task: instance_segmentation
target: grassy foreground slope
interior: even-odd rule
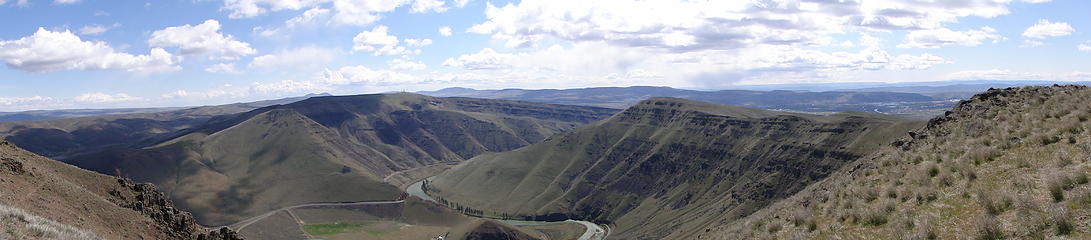
[[[1091,187],[1088,183],[1088,173],[1091,169],[1091,135],[1086,134],[1091,116],[1091,89],[1084,86],[1053,86],[989,90],[959,104],[944,116],[932,119],[926,127],[868,157],[855,162],[828,178],[785,200],[743,219],[727,221],[700,236],[706,239],[1052,239],[1058,238],[1091,239]]]
[[[825,116],[779,112],[729,106],[671,98],[654,98],[642,102],[607,119],[514,151],[478,156],[437,176],[426,188],[432,196],[459,208],[470,208],[492,216],[536,216],[540,218],[563,219],[569,217],[613,224],[611,238],[685,238],[688,233],[721,216],[744,216],[778,199],[789,196],[857,158],[871,152],[920,123],[883,115],[849,112]]]
[[[374,94],[352,96],[318,97],[290,104],[267,107],[225,118],[215,119],[204,125],[180,132],[165,141],[139,149],[124,149],[73,157],[68,162],[81,167],[104,173],[117,173],[161,186],[182,208],[192,211],[201,223],[212,225],[227,225],[246,218],[283,207],[316,202],[341,202],[396,199],[403,193],[399,188],[384,181],[388,175],[401,171],[459,162],[482,153],[509,150],[540,141],[551,135],[607,116],[617,110],[603,108],[568,106],[510,101],[460,98],[437,98],[413,94]]]
[[[129,181],[84,170],[25,151],[6,141],[0,141],[0,225],[3,229],[0,238],[6,239],[235,239],[235,233],[225,229],[212,232],[196,224],[190,214],[179,210],[150,184],[135,184]]]

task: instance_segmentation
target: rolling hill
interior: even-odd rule
[[[430,195],[449,205],[483,211],[483,215],[557,219],[574,218],[611,224],[611,238],[657,239],[662,238],[684,238],[683,234],[693,231],[722,216],[745,216],[779,199],[787,197],[860,157],[868,154],[921,123],[916,121],[876,114],[846,112],[825,116],[771,111],[714,104],[674,98],[653,98],[641,102],[609,118],[548,139],[542,142],[508,152],[482,154],[437,176],[425,186]]]
[[[412,94],[375,94],[354,96],[318,97],[284,105],[271,106],[227,117],[216,118],[203,125],[171,134],[163,140],[137,148],[119,149],[73,157],[67,160],[71,164],[102,173],[114,173],[159,185],[181,208],[191,211],[202,224],[227,225],[251,216],[287,206],[317,202],[341,202],[398,199],[403,193],[398,186],[404,184],[396,175],[407,174],[430,175],[453,164],[483,153],[505,151],[541,141],[552,135],[608,116],[618,110],[604,108],[569,106],[510,101],[462,98],[438,98]]]
[[[123,109],[35,111],[19,114],[30,114],[46,120],[22,122],[0,122],[0,138],[13,143],[29,151],[54,159],[62,160],[70,156],[100,151],[112,148],[121,148],[140,143],[159,136],[202,124],[215,117],[245,112],[263,107],[294,102],[311,97],[325,95],[307,95],[309,96],[251,102],[177,109],[172,108],[154,109]]]
[[[179,210],[150,184],[139,183],[91,172],[33,154],[5,141],[0,141],[0,228],[5,229],[0,234],[0,239],[177,239],[181,240],[200,239],[238,239],[235,233],[225,228],[213,231],[197,225],[189,213]]]
[[[1091,89],[1085,86],[1027,87],[989,90],[959,104],[943,116],[932,119],[927,126],[866,157],[852,163],[828,178],[788,198],[745,218],[735,220],[726,219],[701,233],[700,238],[709,239],[1001,239],[1087,239],[1091,236],[1087,220],[1091,213],[1091,186],[1087,181],[1091,162],[1091,139],[1086,131],[1091,125],[1091,106],[1085,102],[1091,97]]]

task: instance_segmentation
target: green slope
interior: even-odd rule
[[[788,196],[862,155],[866,154],[918,124],[900,118],[862,113],[844,113],[822,116],[777,112],[668,98],[654,98],[642,102],[610,118],[514,151],[482,155],[437,176],[428,186],[429,193],[453,205],[485,211],[486,215],[536,215],[540,218],[558,218],[573,217],[613,224],[611,238],[663,238],[675,231],[693,230],[720,216],[743,216],[777,199]]]
[[[317,202],[338,202],[398,199],[402,192],[396,186],[382,182],[385,177],[398,171],[459,162],[485,152],[511,150],[543,139],[547,136],[608,116],[616,110],[602,108],[566,106],[508,101],[458,98],[436,98],[412,94],[379,94],[339,97],[319,97],[290,104],[268,107],[237,115],[210,120],[208,124],[177,133],[168,140],[138,149],[124,149],[74,157],[68,162],[81,167],[104,173],[118,173],[142,181],[149,181],[161,186],[184,209],[191,211],[202,224],[224,225],[286,206]]]
[[[997,239],[1091,239],[1088,220],[1091,215],[1091,185],[1087,184],[1091,165],[1091,139],[1085,130],[1091,126],[1091,107],[1086,101],[1091,98],[1091,89],[1084,86],[1053,86],[989,90],[957,105],[944,116],[932,119],[926,127],[865,158],[851,164],[828,178],[785,200],[745,218],[713,226],[699,237],[709,239]]]

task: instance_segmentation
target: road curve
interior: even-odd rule
[[[579,240],[604,240],[609,234],[609,230],[597,224],[586,221],[568,219],[564,221],[580,224],[585,226],[586,230],[579,238]],[[405,190],[409,194],[425,200],[435,202],[434,199],[427,195],[422,188],[424,182],[432,177],[412,184]],[[558,222],[534,221],[512,220],[506,220],[496,219],[509,224],[518,226],[537,225],[552,224]]]
[[[314,203],[304,204],[286,207],[267,212],[263,214],[243,220],[227,226],[237,232],[241,231],[246,227],[254,223],[279,212],[303,207],[337,206],[358,206],[373,205],[396,204],[403,203],[405,200],[392,200],[390,201],[376,201],[354,202],[330,203]]]

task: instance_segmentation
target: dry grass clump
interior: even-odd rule
[[[1056,206],[1049,208],[1048,213],[1050,222],[1051,222],[1054,229],[1058,235],[1066,235],[1072,232],[1074,228],[1074,224],[1073,219],[1069,212],[1067,208],[1063,206]]]
[[[1000,224],[994,216],[986,214],[981,214],[975,219],[976,235],[975,239],[986,240],[990,240],[1003,239],[1005,235]]]
[[[1001,192],[992,191],[984,188],[978,188],[977,193],[977,198],[978,202],[985,210],[989,215],[998,215],[1009,209],[1011,206],[1013,201],[1010,196]]]
[[[0,227],[4,227],[4,232],[0,233],[0,239],[47,239],[70,240],[84,240],[101,239],[93,233],[85,231],[28,213],[21,209],[0,205]]]

